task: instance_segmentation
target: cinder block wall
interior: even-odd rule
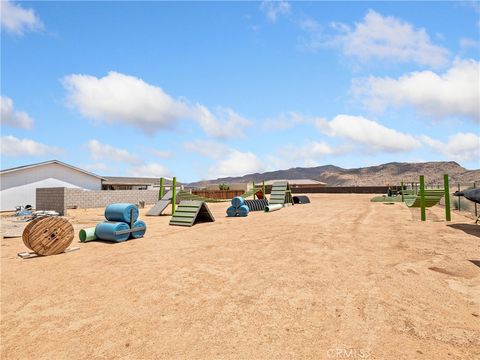
[[[57,211],[62,215],[66,215],[67,208],[98,208],[105,207],[112,203],[129,203],[138,204],[141,200],[148,204],[153,204],[157,202],[159,193],[158,190],[105,190],[93,191],[74,188],[38,188],[36,192],[36,206],[37,210],[52,210]]]
[[[65,191],[68,188],[60,187],[53,187],[49,188],[36,188],[36,210],[53,210],[58,212],[62,215],[66,215],[65,195]]]
[[[111,190],[91,191],[73,188],[67,188],[65,191],[65,203],[67,208],[77,207],[78,208],[95,208],[104,207],[112,203],[132,203],[137,204],[141,201],[143,201],[147,204],[153,204],[157,202],[159,193],[158,190]]]

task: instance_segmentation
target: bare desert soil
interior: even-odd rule
[[[76,236],[73,245],[82,249],[67,254],[23,260],[16,253],[26,250],[20,237],[1,239],[1,359],[350,359],[479,359],[480,349],[480,229],[471,219],[455,214],[450,225],[443,221],[443,208],[437,207],[428,210],[429,221],[421,223],[419,213],[400,203],[389,205],[369,202],[370,195],[311,195],[312,204],[294,206],[270,213],[253,212],[246,218],[225,218],[226,203],[209,204],[217,222],[198,224],[191,228],[168,226],[169,216],[147,217],[141,212],[149,227],[145,238],[118,244],[98,242],[78,243],[78,230],[103,220],[103,209],[71,210],[68,217],[75,226]]]

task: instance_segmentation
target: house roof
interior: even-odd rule
[[[105,178],[93,173],[57,160],[48,160],[50,161],[46,161],[27,165],[20,166],[12,168],[1,170],[0,173],[1,174],[9,173],[17,171],[36,167],[51,164],[56,164],[64,166],[72,169],[103,180],[105,180]]]
[[[132,177],[117,177],[109,176],[103,178],[105,179],[102,183],[106,185],[159,185],[160,178],[154,178]],[[172,181],[164,178],[164,185],[168,186],[172,184]]]

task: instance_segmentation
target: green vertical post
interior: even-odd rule
[[[253,180],[252,185],[253,183],[253,189],[254,191],[253,196],[254,201],[256,196],[255,191],[255,183]]]
[[[164,194],[164,181],[163,177],[160,178],[159,187],[160,185],[159,194],[159,200],[163,198]]]
[[[404,201],[404,183],[405,182],[401,181],[401,197],[403,203]]]
[[[449,178],[448,174],[444,174],[444,191],[445,205],[445,209],[446,221],[451,221],[451,216],[450,201],[449,182]]]
[[[175,212],[176,202],[176,194],[177,196],[176,189],[176,177],[173,177],[172,182],[172,193],[173,191],[172,198],[172,216]]]
[[[420,197],[421,217],[421,221],[426,221],[426,214],[425,195],[425,190],[424,175],[420,175]]]

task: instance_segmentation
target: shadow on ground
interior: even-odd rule
[[[463,231],[468,234],[475,236],[480,237],[480,226],[475,224],[450,224],[446,226],[448,226],[455,229]]]
[[[479,267],[480,267],[480,260],[469,260],[471,263]]]

